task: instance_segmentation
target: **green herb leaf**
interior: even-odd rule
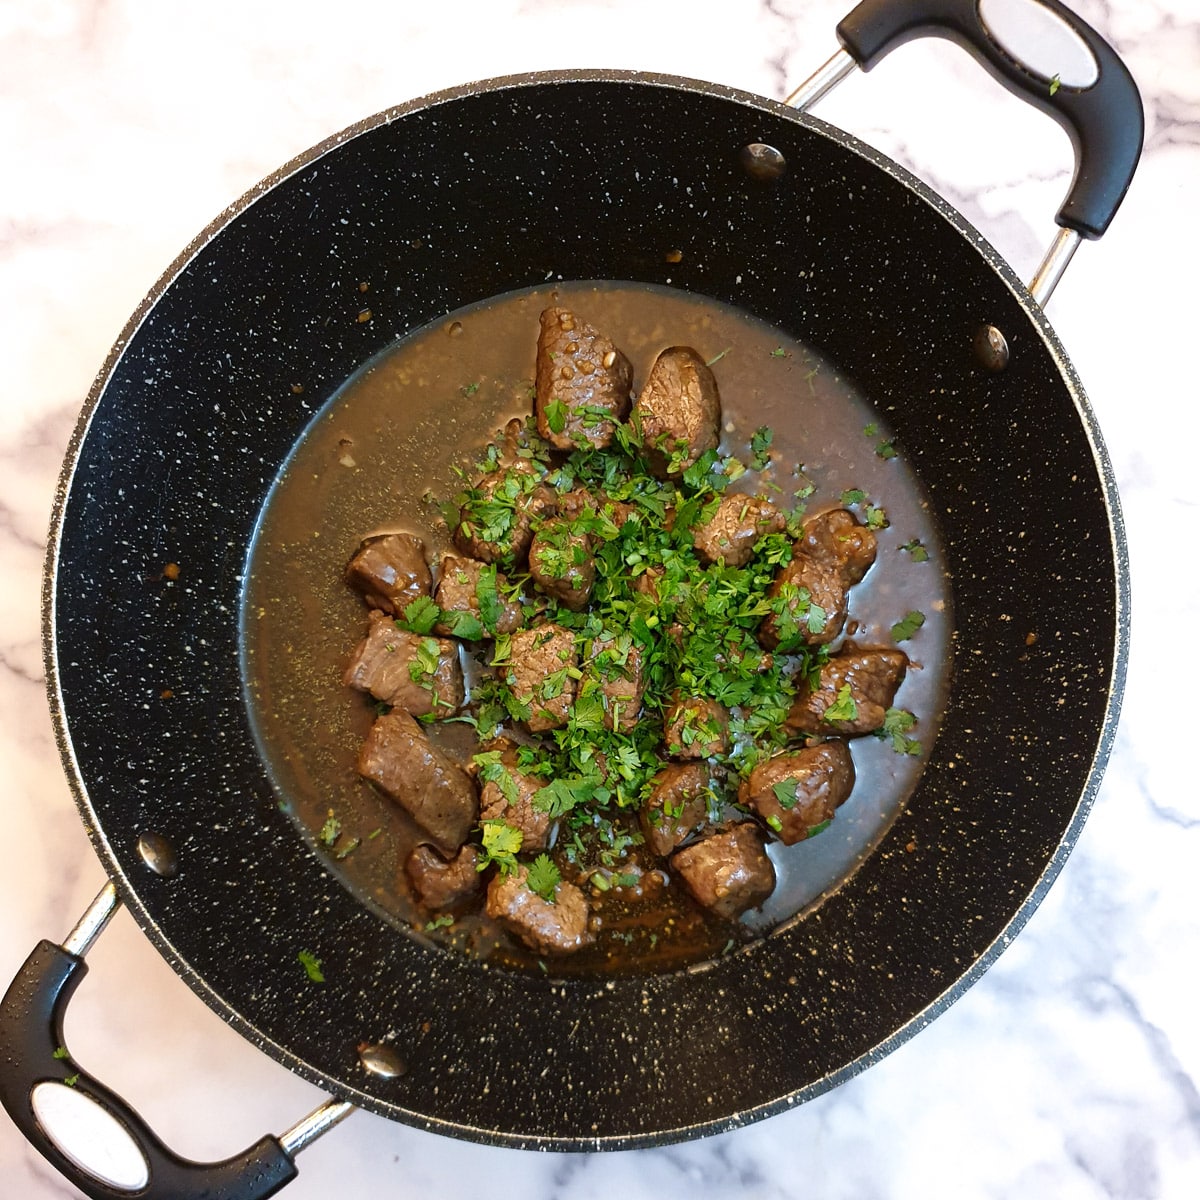
[[[1056,73],[1050,81],[1049,88],[1049,95],[1054,96],[1059,90],[1061,86],[1060,76]]]
[[[752,435],[750,441],[750,449],[752,454],[751,467],[755,470],[763,470],[769,463],[769,449],[773,441],[774,435],[773,430],[765,426],[760,426]]]
[[[858,707],[852,695],[849,684],[844,684],[838,691],[835,701],[827,707],[823,714],[823,719],[828,722],[843,721],[852,721],[858,718]]]
[[[331,810],[323,825],[320,834],[320,840],[326,846],[332,846],[340,836],[342,827],[340,822]]]
[[[890,740],[892,748],[896,753],[912,756],[920,755],[922,747],[918,740],[908,737],[908,733],[916,723],[916,717],[910,711],[894,708],[887,709],[882,726],[874,734],[882,740]]]
[[[545,411],[548,429],[555,434],[562,434],[565,428],[567,411],[565,403],[560,398],[553,398],[546,406]]]
[[[798,779],[789,779],[776,783],[771,787],[777,801],[784,810],[789,811],[797,804],[797,798]]]
[[[321,960],[307,950],[302,950],[297,954],[297,959],[303,967],[310,981],[317,983],[325,983],[325,978],[321,969]]]
[[[428,597],[420,597],[405,606],[403,620],[396,623],[401,627],[419,635],[428,635],[441,617],[441,611],[436,603]]]
[[[776,358],[789,357],[789,352],[780,346],[770,351],[770,356]]]
[[[441,928],[446,928],[453,925],[455,918],[449,914],[442,914],[426,923],[424,926],[424,932],[431,932]]]
[[[467,610],[444,611],[443,618],[445,625],[449,627],[451,634],[469,641],[479,641],[485,636],[485,629],[479,618],[473,613]]]
[[[541,853],[528,868],[526,883],[529,888],[547,902],[554,903],[556,889],[561,880],[560,870],[546,853]]]
[[[65,1046],[59,1045],[53,1052],[52,1057],[57,1060],[65,1059],[69,1056],[69,1052]]]
[[[924,562],[929,560],[929,552],[919,539],[914,539],[898,547],[901,551],[909,553],[910,557],[913,562]]]
[[[483,854],[478,867],[480,871],[493,862],[504,875],[517,869],[516,854],[520,851],[523,840],[522,832],[504,822],[492,820],[482,822],[482,844]]]
[[[925,622],[925,617],[923,613],[913,609],[900,621],[891,626],[891,633],[894,640],[898,642],[910,639]]]
[[[840,503],[845,507],[851,507],[861,504],[866,498],[866,492],[856,487],[843,491],[840,497]]]

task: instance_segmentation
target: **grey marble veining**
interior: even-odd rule
[[[1187,730],[1175,731],[1174,679],[1196,661],[1188,637],[1200,613],[1185,538],[1195,512],[1194,280],[1200,270],[1200,241],[1189,230],[1200,181],[1200,14],[1185,0],[1135,5],[1114,0],[1077,5],[1124,55],[1147,101],[1147,152],[1123,210],[1102,242],[1082,247],[1048,310],[1095,408],[1122,495],[1133,573],[1133,652],[1121,726],[1103,787],[1078,845],[1041,908],[982,980],[927,1029],[862,1075],[794,1111],[736,1132],[681,1146],[594,1156],[542,1155],[458,1143],[359,1114],[303,1154],[290,1196],[510,1195],[539,1200],[583,1200],[604,1195],[907,1200],[921,1196],[1189,1198],[1200,1183],[1200,1034],[1191,979],[1200,915],[1196,865],[1200,807]],[[61,771],[45,703],[40,644],[40,583],[47,523],[62,455],[83,397],[129,313],[182,247],[223,207],[291,156],[365,115],[440,87],[532,68],[607,66],[668,71],[780,97],[830,54],[842,7],[823,0],[740,0],[709,9],[672,0],[462,2],[450,9],[369,2],[346,12],[318,2],[248,8],[225,0],[185,10],[141,0],[49,0],[0,10],[0,147],[6,165],[0,195],[0,580],[0,737],[7,858],[0,929],[0,979],[6,980],[39,936],[62,937],[103,882]],[[194,1157],[221,1157],[315,1108],[320,1093],[251,1048],[182,985],[124,913],[98,943],[67,1027],[74,1055],[134,1101],[173,1146]],[[1069,147],[1059,130],[1000,91],[953,46],[916,44],[844,85],[814,111],[895,157],[957,206],[1028,279],[1053,233],[1053,217],[1069,177]],[[73,1194],[0,1118],[0,1165],[6,1194],[40,1200]]]

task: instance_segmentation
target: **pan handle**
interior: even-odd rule
[[[293,1155],[352,1110],[352,1106],[331,1101],[280,1138],[268,1135],[236,1156],[217,1163],[197,1163],[178,1156],[165,1146],[128,1103],[76,1064],[65,1047],[62,1031],[67,1005],[88,969],[82,956],[120,903],[110,882],[63,945],[43,939],[31,953],[0,1003],[0,1102],[29,1142],[83,1194],[95,1200],[258,1200],[275,1194],[298,1174]],[[109,1128],[115,1122],[123,1151],[102,1176],[57,1143],[39,1117],[57,1097],[99,1111]]]
[[[1100,35],[1058,0],[863,0],[836,27],[840,43],[862,69],[869,70],[895,47],[921,36],[944,37],[961,45],[1007,89],[1052,117],[1069,133],[1075,152],[1075,174],[1056,219],[1059,225],[1089,239],[1101,237],[1124,198],[1140,156],[1144,131],[1143,107],[1138,89],[1124,63]]]

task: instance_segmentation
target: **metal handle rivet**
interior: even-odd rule
[[[743,147],[739,155],[739,161],[748,175],[761,182],[774,182],[783,176],[787,168],[786,159],[778,149],[766,144],[755,142]]]
[[[407,1065],[394,1048],[384,1044],[365,1044],[358,1047],[360,1065],[369,1073],[384,1078],[395,1078],[407,1073]]]
[[[1000,330],[992,325],[983,325],[977,332],[973,340],[973,352],[978,362],[987,370],[996,373],[1003,371],[1009,363],[1010,353],[1006,339]]]
[[[139,836],[136,846],[143,863],[158,875],[169,878],[175,875],[178,869],[178,855],[172,842],[162,835],[152,831],[146,831]]]

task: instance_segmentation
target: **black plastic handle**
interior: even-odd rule
[[[83,959],[48,941],[42,941],[28,958],[0,1003],[0,1101],[28,1141],[84,1195],[98,1200],[261,1200],[274,1194],[298,1174],[293,1161],[276,1138],[268,1136],[240,1154],[219,1163],[200,1164],[179,1157],[166,1147],[124,1100],[82,1070],[67,1054],[63,1039],[63,1022],[68,1002],[88,969]],[[122,1189],[97,1178],[74,1163],[52,1141],[38,1120],[32,1105],[33,1089],[41,1082],[65,1083],[91,1099],[122,1125],[140,1149],[149,1167],[149,1182],[139,1190]]]
[[[1056,222],[1090,239],[1103,235],[1128,189],[1141,152],[1144,130],[1143,107],[1138,89],[1122,60],[1099,34],[1057,0],[1036,0],[1037,4],[1066,23],[1091,51],[1099,72],[1094,84],[1081,88],[1049,81],[1015,59],[993,39],[980,14],[978,0],[863,0],[837,27],[838,39],[863,70],[869,70],[893,48],[922,35],[944,37],[959,43],[1010,91],[1054,118],[1068,132],[1075,150],[1075,174]]]

